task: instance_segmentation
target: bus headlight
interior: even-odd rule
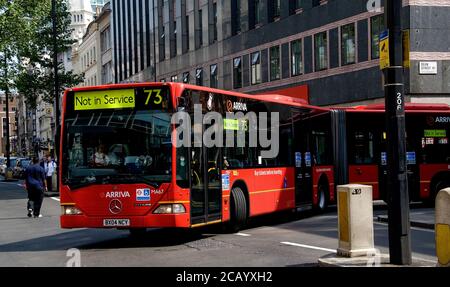
[[[63,215],[81,215],[82,213],[79,209],[74,206],[64,206],[63,205],[62,210]]]
[[[164,205],[160,205],[154,212],[154,214],[179,214],[184,213],[186,212],[185,207],[181,204],[162,204]]]

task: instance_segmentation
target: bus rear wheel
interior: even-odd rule
[[[444,189],[450,187],[450,182],[444,181],[438,181],[438,182],[434,184],[431,190],[430,197],[425,201],[426,205],[430,207],[434,207],[436,198],[439,192]]]
[[[327,186],[322,183],[323,184],[319,184],[318,189],[318,201],[317,210],[322,213],[323,212],[325,212],[328,206],[328,201],[329,203],[328,196],[328,190]]]
[[[227,228],[229,231],[234,233],[237,232],[245,226],[248,218],[247,213],[247,205],[245,196],[243,190],[239,187],[234,187],[231,192],[230,221]]]

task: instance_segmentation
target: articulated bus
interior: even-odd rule
[[[329,110],[311,106],[300,100],[278,95],[249,95],[177,83],[141,83],[79,88],[67,90],[64,95],[61,134],[60,171],[60,189],[62,213],[60,220],[62,228],[109,228],[128,229],[133,233],[141,233],[145,228],[158,227],[170,227],[191,228],[217,223],[226,223],[234,230],[238,230],[250,217],[285,210],[294,210],[298,208],[313,208],[324,209],[327,203],[334,201],[334,163],[332,142],[331,115]],[[257,132],[265,132],[269,139],[274,128],[279,131],[279,151],[276,157],[262,157],[263,151],[267,151],[270,147],[259,142],[253,146],[206,146],[195,132],[206,135],[213,122],[196,121],[196,110],[199,106],[201,117],[211,111],[224,118],[221,124],[223,133],[231,134],[235,143],[240,132],[250,142],[252,123],[247,118],[227,119],[226,115],[238,112],[245,114],[252,112],[257,115]],[[186,122],[172,122],[173,114],[183,112],[189,116],[187,122],[192,128],[184,138],[191,138],[191,146],[177,145],[181,135],[175,131]],[[273,112],[280,116],[277,126],[270,126]]]
[[[350,108],[335,109],[332,111],[333,125],[335,129],[335,141],[338,146],[336,155],[338,159],[335,166],[338,174],[336,180],[337,184],[350,182],[364,184],[373,186],[373,193],[374,199],[382,199],[386,201],[387,176],[386,136],[385,125],[386,121],[384,105],[370,105]],[[450,187],[450,106],[443,104],[406,104],[405,111],[406,120],[407,166],[409,195],[411,201],[420,201],[433,204],[437,193],[445,187]]]

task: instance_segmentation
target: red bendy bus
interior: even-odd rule
[[[359,183],[373,186],[374,199],[382,199],[386,201],[387,177],[387,169],[385,119],[384,105],[371,105],[346,108],[332,109],[332,120],[334,128],[336,166],[336,184],[347,183]],[[405,111],[406,123],[407,156],[408,178],[408,186],[411,201],[422,201],[433,205],[437,193],[442,189],[450,186],[450,106],[443,104],[406,104]]]
[[[328,201],[334,201],[334,163],[330,120],[332,115],[329,110],[311,106],[297,99],[275,95],[249,95],[177,83],[139,83],[68,89],[64,96],[61,134],[60,189],[62,212],[60,220],[62,228],[117,228],[139,233],[146,228],[157,227],[191,228],[210,224],[228,222],[234,231],[244,225],[249,217],[285,210],[307,207],[325,208]],[[172,143],[175,133],[176,126],[171,124],[171,116],[178,111],[186,111],[192,118],[194,104],[201,105],[202,113],[214,111],[221,115],[237,112],[267,112],[267,118],[258,118],[267,122],[271,112],[279,112],[280,152],[276,158],[264,159],[260,156],[263,147],[201,147],[175,147]],[[248,122],[224,122],[224,129],[245,132],[248,139]],[[203,124],[200,128],[204,131],[209,127]]]

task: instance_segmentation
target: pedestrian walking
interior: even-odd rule
[[[46,180],[48,191],[51,192],[53,191],[53,187],[52,183],[53,175],[56,171],[56,168],[57,166],[55,162],[50,155],[49,157],[48,155],[47,159],[44,164],[44,168],[46,176]]]
[[[32,164],[26,169],[25,173],[26,177],[25,182],[28,194],[28,201],[27,205],[28,211],[28,217],[42,217],[40,212],[42,204],[44,197],[44,193],[47,188],[46,183],[46,179],[45,170],[40,166],[38,157],[34,157],[32,160]]]

